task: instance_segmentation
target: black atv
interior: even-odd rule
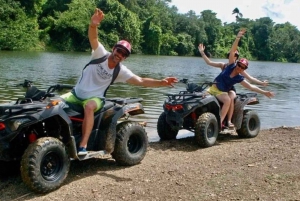
[[[22,85],[28,89],[24,98],[19,98],[14,103],[0,105],[0,159],[1,165],[11,161],[20,161],[21,176],[25,184],[34,191],[40,193],[45,193],[51,191],[60,187],[69,172],[70,160],[84,160],[110,154],[118,164],[128,166],[137,164],[142,161],[146,153],[148,144],[148,139],[143,122],[136,122],[128,120],[130,116],[145,113],[141,102],[144,100],[140,98],[120,98],[106,99],[104,107],[99,111],[95,113],[95,120],[94,127],[90,136],[87,148],[88,154],[84,156],[78,156],[77,151],[82,133],[83,111],[82,107],[65,103],[54,91],[65,89],[72,89],[73,85],[66,85],[58,84],[49,87],[47,91],[42,91],[33,86],[31,81],[26,80]]]
[[[194,132],[197,143],[202,147],[209,147],[214,145],[220,132],[226,132],[228,127],[221,127],[220,114],[222,104],[218,101],[216,97],[208,94],[205,89],[215,83],[211,82],[204,82],[201,86],[194,83],[189,83],[187,79],[184,79],[179,81],[186,84],[186,91],[181,91],[177,94],[165,94],[167,98],[164,103],[163,107],[164,111],[160,116],[158,120],[157,127],[158,134],[161,140],[168,140],[175,139],[180,129],[185,129]],[[237,94],[232,122],[235,126],[238,136],[242,138],[252,138],[258,136],[260,129],[260,120],[258,114],[254,111],[248,109],[244,110],[245,106],[259,103],[256,93],[246,93],[244,94]]]

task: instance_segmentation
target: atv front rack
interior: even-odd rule
[[[42,103],[40,104],[34,104],[18,105],[4,105],[0,106],[0,115],[7,114],[11,114],[13,113],[22,111],[27,110],[38,109],[42,108],[46,106],[47,105]]]

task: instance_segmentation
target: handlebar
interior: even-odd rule
[[[69,89],[73,89],[74,87],[74,85],[62,84],[55,84],[57,85],[50,86],[47,91],[47,93],[51,93],[57,90]]]
[[[20,83],[15,86],[21,86],[25,88],[31,87],[33,83],[32,81],[25,79],[23,83]]]
[[[188,82],[188,79],[184,78],[178,81],[185,84],[189,83]]]
[[[60,89],[73,89],[74,87],[74,85],[62,84],[58,84]]]
[[[188,79],[184,78],[184,79],[179,80],[179,82],[186,84],[186,90],[191,93],[196,92],[201,92],[208,87],[213,85],[214,84],[218,83],[216,82],[204,82],[200,85],[194,83],[190,83],[189,84]]]
[[[73,89],[74,87],[74,85],[64,84],[58,84],[50,86],[46,91],[42,91],[38,89],[36,88],[38,87],[33,86],[33,82],[29,80],[25,79],[23,83],[18,84],[17,86],[22,86],[25,88],[27,88],[27,91],[25,97],[27,98],[31,98],[37,100],[43,100],[47,98],[48,97],[53,97],[56,95],[52,93],[59,90],[68,89]]]

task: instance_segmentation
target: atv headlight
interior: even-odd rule
[[[21,118],[17,119],[13,119],[9,121],[11,122],[8,122],[8,127],[12,130],[10,131],[14,131],[18,129],[20,125],[21,125],[25,123],[30,121],[30,119],[26,118]]]

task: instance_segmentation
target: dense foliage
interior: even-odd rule
[[[131,42],[133,46],[133,53],[139,53],[155,55],[177,55],[181,56],[192,55],[199,55],[197,47],[199,43],[204,43],[207,55],[215,57],[225,57],[239,29],[246,28],[247,33],[238,46],[242,56],[254,60],[300,62],[300,32],[295,26],[289,23],[281,24],[276,24],[268,17],[252,20],[245,18],[238,8],[233,8],[233,12],[228,14],[236,17],[236,22],[223,24],[212,10],[205,10],[198,14],[193,11],[183,14],[179,13],[175,6],[169,6],[170,0],[62,0],[0,0],[0,25],[1,29],[0,38],[0,50],[42,50],[53,49],[65,51],[88,51],[90,48],[87,36],[87,30],[91,15],[92,15],[96,6],[104,11],[105,17],[99,28],[99,37],[102,43],[109,49],[120,39],[125,39]]]

